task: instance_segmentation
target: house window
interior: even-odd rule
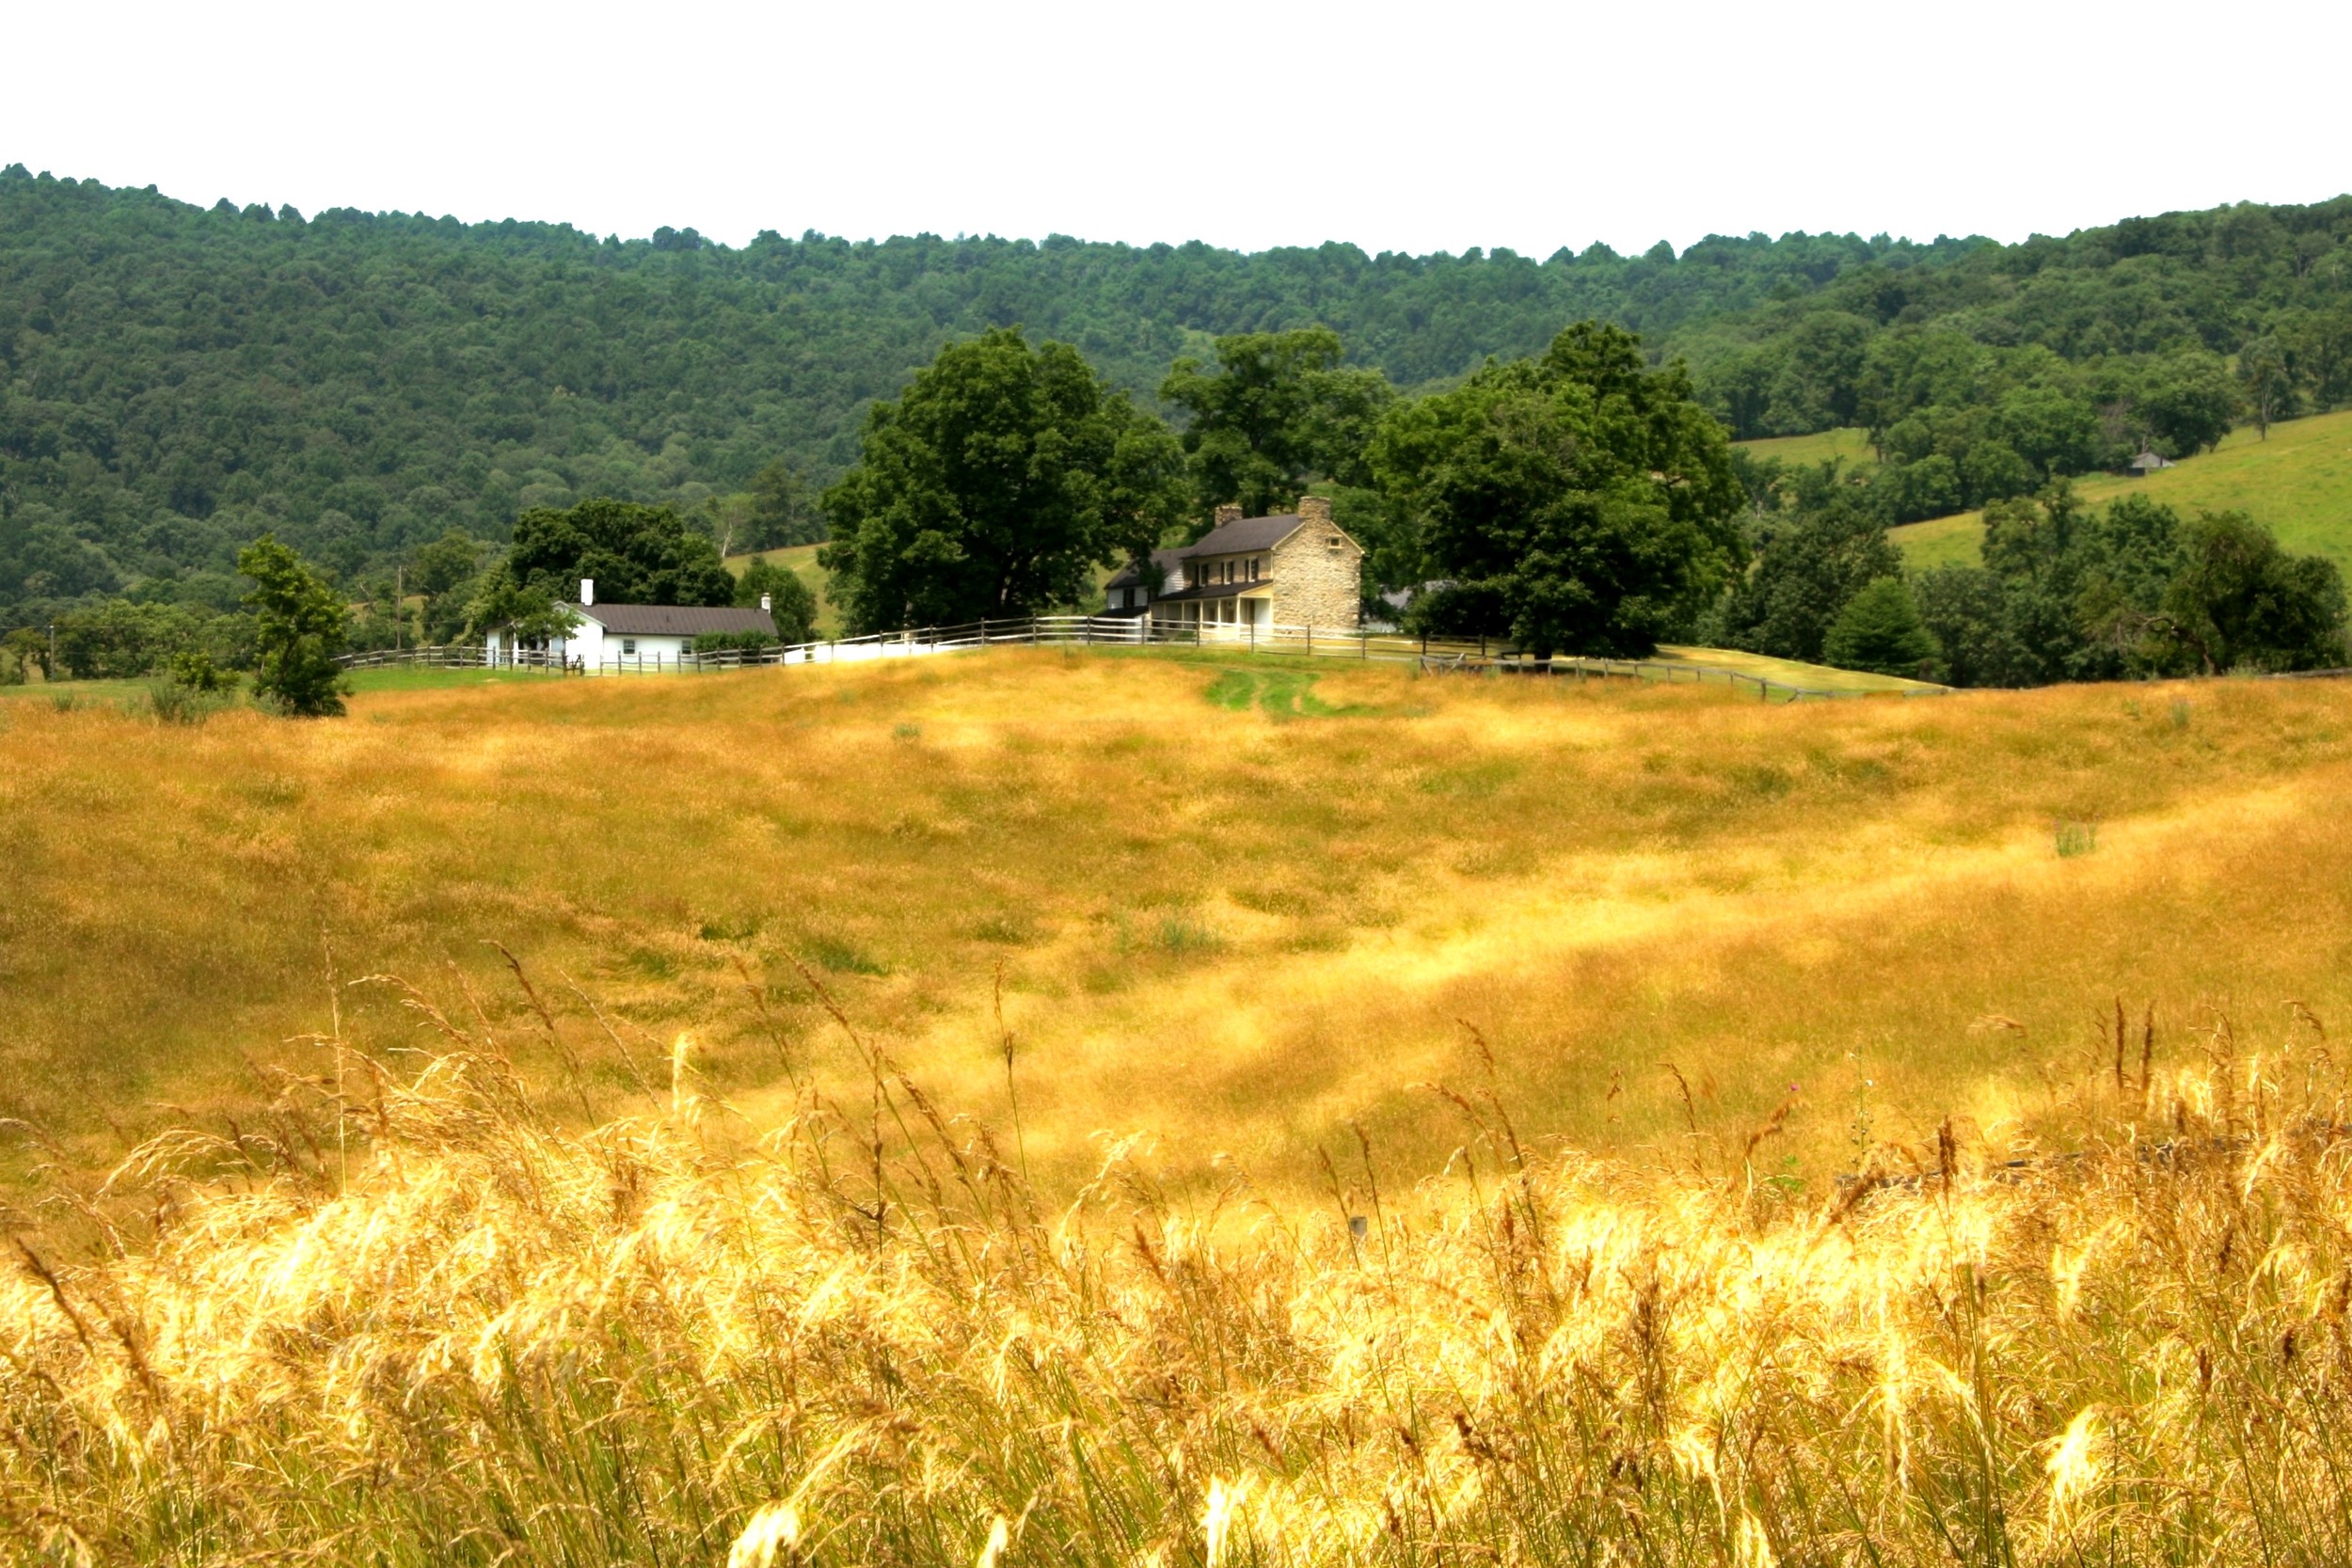
[[[1261,562],[1259,558],[1252,558],[1248,563],[1248,579],[1254,582],[1260,579]]]
[[[632,639],[624,639],[622,644],[622,652],[624,656],[633,656],[637,650],[636,641]]]

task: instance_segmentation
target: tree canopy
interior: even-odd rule
[[[869,412],[861,461],[823,497],[834,531],[819,560],[834,575],[832,592],[854,632],[1028,614],[1079,602],[1091,591],[1093,568],[1145,557],[1181,515],[1185,494],[1182,451],[1165,426],[1105,384],[1073,347],[1051,341],[1034,347],[1016,326],[995,330],[943,350],[897,402],[878,404]]]
[[[1194,483],[1195,527],[1204,529],[1218,504],[1237,503],[1247,516],[1274,515],[1291,508],[1311,481],[1321,478],[1357,488],[1371,483],[1364,453],[1378,420],[1395,396],[1389,381],[1376,369],[1342,369],[1343,344],[1337,332],[1320,326],[1285,332],[1237,334],[1216,340],[1214,372],[1190,356],[1177,360],[1159,388],[1160,398],[1187,415],[1183,439]]]
[[[2176,646],[2204,674],[2241,669],[2278,672],[2340,666],[2346,658],[2344,637],[2345,590],[2335,563],[2318,557],[2296,557],[2282,550],[2269,532],[2241,512],[2204,513],[2182,531],[2179,568],[2166,587],[2152,630]]]
[[[1723,430],[1694,401],[1681,367],[1649,369],[1632,334],[1589,321],[1563,331],[1540,358],[1486,366],[1458,388],[1401,406],[1384,422],[1370,459],[1386,490],[1420,522],[1422,547],[1433,569],[1452,583],[1418,607],[1432,628],[1503,633],[1535,653],[1646,654],[1669,631],[1689,626],[1742,561],[1744,544],[1736,520],[1747,499],[1734,473]]]
[[[763,559],[754,562],[738,579],[734,603],[740,608],[756,608],[765,596],[777,627],[778,641],[787,645],[803,643],[815,639],[818,607],[815,593],[800,576],[789,569]]]
[[[1210,360],[1217,335],[1271,341],[1316,327],[1339,333],[1355,366],[1411,393],[1451,386],[1486,361],[1537,355],[1565,322],[1607,319],[1691,363],[1697,394],[1743,438],[1857,422],[1876,432],[1890,459],[1872,493],[1891,521],[2022,493],[2149,441],[2173,455],[2212,444],[2253,396],[2271,413],[2352,401],[2352,200],[2165,214],[2017,245],[1815,235],[1711,237],[1683,251],[1371,255],[1345,244],[1244,255],[1209,246],[908,236],[877,243],[764,234],[738,250],[684,230],[624,243],[553,225],[182,202],[176,199],[0,168],[0,626],[37,624],[111,594],[233,609],[236,551],[268,531],[345,582],[379,573],[452,531],[502,546],[518,513],[603,495],[699,516],[782,461],[818,490],[855,462],[866,413],[948,343],[1013,320],[1081,347],[1106,382],[1150,406],[1177,358]],[[809,534],[813,520],[767,490],[754,544]]]
[[[518,516],[503,570],[516,588],[570,602],[583,578],[594,580],[599,603],[722,606],[732,603],[736,580],[723,565],[711,539],[689,530],[674,509],[596,498],[565,509],[533,508]]]

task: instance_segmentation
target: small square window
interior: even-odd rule
[[[633,656],[637,650],[635,639],[623,639],[622,653],[626,656]]]

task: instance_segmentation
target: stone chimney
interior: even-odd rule
[[[580,584],[579,603],[583,607],[593,606],[595,602],[594,593],[595,585],[593,579],[582,578]]]
[[[1243,514],[1243,508],[1237,503],[1228,503],[1216,506],[1214,515],[1214,526],[1220,527],[1241,520]]]
[[[1303,496],[1299,499],[1295,510],[1303,524],[1320,523],[1328,525],[1332,523],[1331,502],[1327,498],[1310,496]]]

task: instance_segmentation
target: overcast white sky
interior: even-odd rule
[[[1204,0],[1148,7],[1044,0],[877,5],[673,3],[148,4],[12,0],[0,16],[0,160],[183,198],[555,220],[633,237],[668,223],[738,245],[763,229],[866,236],[919,231],[1211,243],[1251,249],[1335,239],[1416,252],[1504,245],[1537,256],[1602,240],[1624,251],[1751,230],[1980,233],[2006,239],[2231,200],[2313,201],[2352,188],[2344,87],[2352,4],[2195,5],[2081,0],[1784,4],[1469,0],[1429,4]]]

